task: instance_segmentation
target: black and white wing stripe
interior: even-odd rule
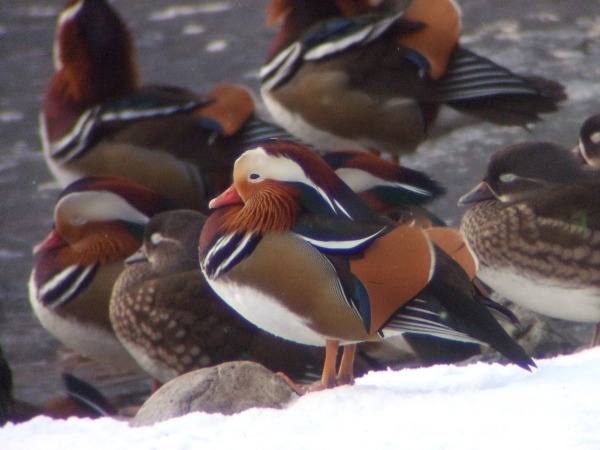
[[[445,74],[439,81],[435,96],[437,101],[448,102],[500,95],[540,95],[539,91],[533,87],[524,79],[513,73],[509,70],[496,64],[492,61],[459,46],[454,52]]]
[[[375,40],[397,23],[404,12],[391,16],[367,16],[360,18],[335,18],[315,27],[307,32],[302,39],[294,42],[279,52],[266,64],[261,68],[260,73],[263,89],[272,90],[278,87],[293,75],[303,62],[314,62],[326,59],[332,56],[355,47],[367,45]]]
[[[51,143],[50,153],[54,159],[62,163],[66,163],[81,156],[103,136],[106,130],[112,124],[158,117],[162,117],[186,112],[194,109],[205,103],[204,101],[191,101],[186,103],[174,104],[165,104],[161,103],[154,105],[146,104],[127,107],[120,105],[98,105],[85,111],[71,129],[60,139]]]
[[[93,279],[99,266],[96,264],[87,266],[72,265],[55,274],[47,280],[39,287],[38,296],[42,304],[51,308],[57,308],[65,305],[73,299],[87,287]]]
[[[410,333],[428,335],[450,340],[462,342],[481,343],[480,341],[460,331],[460,327],[450,316],[439,303],[432,301],[421,299],[417,297],[399,310],[384,326],[382,330],[384,335],[391,333]]]
[[[227,234],[219,235],[202,261],[201,266],[207,278],[213,280],[218,278],[237,264],[252,252],[261,239],[260,235],[248,232],[243,234]]]
[[[282,139],[300,142],[298,139],[279,126],[256,117],[253,117],[244,124],[240,131],[241,140],[240,147],[243,149],[256,147],[264,143],[264,141],[271,139]]]

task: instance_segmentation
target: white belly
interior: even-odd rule
[[[486,283],[500,295],[521,306],[541,314],[560,319],[583,322],[600,322],[600,289],[588,286],[582,287],[574,286],[566,287],[550,279],[544,279],[535,281],[509,269],[496,269],[492,271],[482,266],[477,274],[480,279]]]
[[[78,353],[110,367],[133,372],[142,372],[140,367],[133,358],[121,344],[113,333],[103,328],[63,317],[51,308],[46,307],[39,302],[37,292],[31,277],[29,284],[29,298],[33,311],[43,327],[66,346],[73,349]]]
[[[262,96],[264,103],[269,112],[275,121],[293,135],[310,144],[330,150],[345,150],[349,149],[362,150],[368,150],[368,147],[362,146],[360,142],[352,139],[347,139],[337,136],[326,131],[315,127],[303,119],[300,115],[292,113],[275,100],[268,90],[262,89]]]
[[[210,285],[221,298],[247,320],[262,329],[276,336],[306,345],[325,346],[325,338],[311,328],[305,319],[284,307],[275,299],[250,287],[224,281],[217,281],[211,280]]]

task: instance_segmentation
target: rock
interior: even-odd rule
[[[233,414],[253,407],[282,408],[298,396],[283,379],[259,364],[247,361],[236,361],[190,372],[171,380],[154,393],[143,405],[131,422],[131,426],[145,426],[197,411],[212,413]]]

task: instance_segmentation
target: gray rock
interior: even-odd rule
[[[168,382],[153,394],[143,405],[131,422],[131,426],[145,426],[197,411],[212,413],[233,414],[253,407],[282,408],[298,396],[283,379],[259,364],[247,361],[235,361],[187,373]]]

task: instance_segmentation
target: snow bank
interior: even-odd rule
[[[73,419],[57,421],[41,417],[19,425],[7,424],[0,432],[0,449],[54,449],[77,448],[110,450],[185,449],[300,449],[348,446],[352,448],[395,449],[512,449],[536,448],[553,449],[600,449],[600,348],[562,357],[538,361],[538,370],[530,374],[514,366],[488,365],[480,363],[464,367],[444,366],[399,371],[373,372],[359,379],[355,386],[313,393],[300,398],[284,410],[253,409],[233,416],[196,413],[148,427],[134,429],[114,419]]]

